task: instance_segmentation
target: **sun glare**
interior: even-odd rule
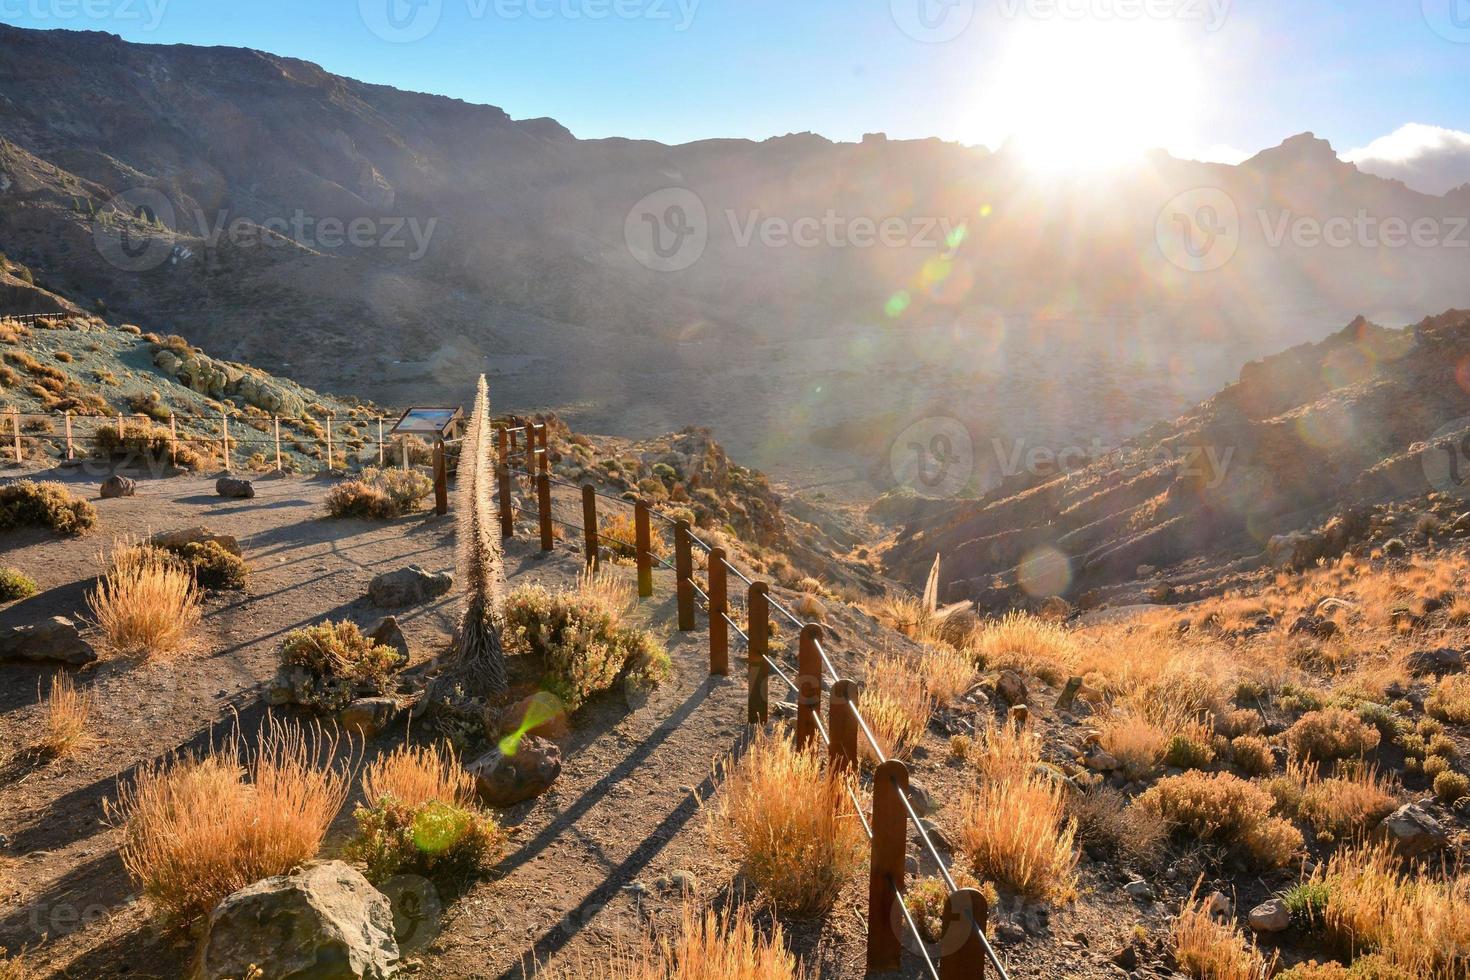
[[[1087,171],[1122,166],[1154,148],[1187,145],[1193,139],[1192,120],[1201,116],[1201,68],[1189,36],[1175,24],[1146,22],[1110,23],[1091,22],[1054,22],[1022,29],[1011,37],[996,62],[982,76],[974,123],[992,147],[1003,143],[1020,154],[1030,168],[1040,171]]]

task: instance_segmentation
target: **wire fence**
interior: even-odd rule
[[[871,846],[865,960],[869,974],[900,969],[904,948],[920,958],[927,974],[937,980],[983,977],[988,965],[1001,980],[1008,980],[1007,970],[987,938],[988,903],[977,889],[959,888],[944,857],[910,800],[908,766],[889,757],[859,708],[857,682],[842,676],[827,653],[823,625],[805,620],[772,595],[769,584],[747,574],[730,561],[725,550],[699,539],[688,522],[656,511],[644,499],[613,496],[588,483],[577,484],[551,476],[547,424],[515,419],[499,430],[497,472],[503,537],[516,534],[512,487],[523,481],[536,500],[536,515],[542,550],[554,548],[555,527],[582,534],[585,561],[595,568],[607,544],[634,558],[640,598],[652,596],[655,566],[674,572],[679,631],[696,630],[698,608],[703,606],[709,629],[710,674],[729,675],[732,632],[744,646],[747,678],[747,725],[760,726],[770,721],[770,679],[774,675],[795,699],[794,739],[801,748],[825,748],[831,768],[838,774]],[[943,933],[937,942],[927,941],[905,902],[910,827],[920,848],[933,862],[945,887]],[[794,668],[773,655],[770,643],[772,612],[791,625],[798,634],[798,661]],[[610,505],[634,510],[634,541],[610,538],[602,528],[598,513]],[[582,496],[582,524],[556,518],[552,506],[552,486],[575,490]],[[673,561],[654,553],[653,520],[673,530]],[[731,578],[745,585],[744,622],[732,615],[738,596],[731,596]],[[695,579],[695,553],[703,555],[708,578],[703,586]],[[860,743],[876,763],[868,775],[860,764]],[[870,790],[871,810],[864,807],[859,788]]]

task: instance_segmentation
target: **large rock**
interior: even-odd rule
[[[521,733],[547,739],[558,739],[566,736],[570,731],[564,706],[556,696],[546,691],[539,691],[504,709],[500,714],[496,724],[496,731],[499,736],[510,736]]]
[[[1008,705],[1021,705],[1029,703],[1029,692],[1020,674],[1012,670],[1005,670],[1000,675],[996,684],[996,692]]]
[[[468,771],[475,777],[479,796],[486,804],[497,807],[507,807],[539,795],[551,786],[559,775],[561,767],[560,750],[554,743],[535,736],[526,735],[518,739],[507,739],[503,748],[497,747],[467,766]]]
[[[130,478],[114,474],[101,484],[99,492],[102,499],[114,499],[134,496],[136,491],[136,481]]]
[[[313,863],[293,874],[268,878],[250,885],[225,898],[210,917],[196,975],[197,980],[237,980],[249,976],[319,980],[384,980],[396,974],[400,957],[390,902],[355,869],[339,860]]]
[[[1290,912],[1284,902],[1278,898],[1272,898],[1251,909],[1248,916],[1248,923],[1253,931],[1271,933],[1285,931],[1291,924]]]
[[[339,721],[344,728],[362,735],[366,739],[371,739],[390,726],[400,713],[400,706],[394,698],[385,696],[358,698],[340,709],[338,716]]]
[[[223,477],[216,481],[216,492],[218,496],[233,499],[253,499],[256,494],[252,481],[247,480]]]
[[[0,658],[15,658],[33,661],[45,661],[76,665],[88,664],[98,659],[95,650],[81,635],[75,623],[66,617],[56,616],[44,621],[12,628],[0,629]]]
[[[236,557],[242,557],[242,551],[237,539],[233,536],[214,532],[206,526],[200,526],[176,530],[155,534],[149,542],[157,547],[173,550],[180,548],[189,543],[198,543],[215,542]]]
[[[446,594],[452,589],[454,582],[453,576],[448,573],[433,575],[415,564],[406,568],[378,575],[369,585],[369,599],[375,606],[392,608],[419,604]]]
[[[1431,852],[1446,847],[1449,841],[1448,835],[1443,827],[1421,803],[1410,803],[1402,806],[1383,820],[1379,830],[1399,854],[1407,858]]]
[[[386,616],[367,634],[369,639],[377,645],[387,647],[396,651],[399,656],[399,667],[405,666],[411,658],[411,651],[407,640],[395,616]]]

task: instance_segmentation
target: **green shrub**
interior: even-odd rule
[[[1179,733],[1170,737],[1165,750],[1164,761],[1167,766],[1183,769],[1203,769],[1213,761],[1215,754],[1211,744],[1189,733]]]
[[[1289,888],[1281,896],[1283,902],[1291,916],[1293,924],[1303,930],[1310,931],[1320,922],[1327,908],[1330,895],[1330,887],[1324,881],[1308,879]]]
[[[1294,754],[1303,759],[1328,760],[1362,755],[1377,747],[1381,739],[1379,730],[1364,722],[1354,713],[1338,708],[1329,708],[1304,714],[1285,734],[1285,741]]]
[[[1302,834],[1286,820],[1271,816],[1275,800],[1269,792],[1255,784],[1225,772],[1207,774],[1196,770],[1163,779],[1135,799],[1134,805],[1156,813],[1168,821],[1176,834],[1203,841],[1213,840],[1232,845],[1256,864],[1267,868],[1284,866],[1302,848]]]
[[[944,904],[948,894],[947,884],[941,877],[933,876],[920,879],[912,884],[904,896],[904,903],[923,937],[928,943],[940,943],[945,935]],[[959,889],[976,889],[981,891],[991,909],[996,908],[999,901],[995,886],[987,882],[982,884],[964,868],[957,867],[952,870],[952,878]]]
[[[511,652],[532,653],[541,658],[546,672],[544,685],[562,700],[568,711],[574,711],[593,695],[611,688],[621,678],[628,675],[656,682],[666,676],[669,664],[667,652],[650,633],[622,625],[618,611],[610,601],[586,589],[553,593],[538,584],[518,588],[506,598],[503,610],[506,646]]]
[[[400,665],[398,651],[375,643],[363,634],[355,624],[346,621],[339,623],[328,622],[293,631],[282,641],[281,662],[286,668],[299,668],[308,674],[308,693],[303,702],[324,710],[339,709],[360,695],[381,694],[391,673]]]
[[[427,800],[411,806],[387,795],[371,807],[359,806],[354,814],[358,832],[344,850],[347,858],[365,864],[365,876],[377,886],[398,874],[413,874],[452,884],[461,882],[488,868],[501,854],[507,837],[490,815],[439,800]]]
[[[1449,805],[1470,794],[1470,777],[1457,772],[1447,770],[1441,772],[1434,777],[1433,784],[1434,792],[1442,803]]]
[[[338,518],[352,518],[386,520],[394,519],[414,510],[433,491],[433,483],[428,476],[413,470],[368,468],[359,479],[344,482],[332,488],[326,496],[325,503],[330,516]]]
[[[32,579],[17,570],[9,568],[0,568],[0,602],[9,602],[28,597],[35,594],[37,590],[37,584]]]
[[[92,527],[96,522],[97,512],[91,503],[74,495],[60,483],[23,480],[0,487],[0,531],[26,526],[45,527],[66,535],[77,535]]]
[[[1275,758],[1267,739],[1254,735],[1239,735],[1231,741],[1231,756],[1234,763],[1240,770],[1249,776],[1259,776],[1269,774],[1275,766]]]
[[[181,546],[168,550],[184,562],[194,574],[196,582],[201,588],[218,590],[225,589],[244,589],[248,578],[248,567],[242,558],[233,554],[216,541],[187,542]]]

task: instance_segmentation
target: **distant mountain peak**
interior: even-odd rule
[[[1316,137],[1313,132],[1309,131],[1286,138],[1280,145],[1263,150],[1247,160],[1243,166],[1261,170],[1277,171],[1305,167],[1313,167],[1334,169],[1351,168],[1351,164],[1345,164],[1327,140]]]

